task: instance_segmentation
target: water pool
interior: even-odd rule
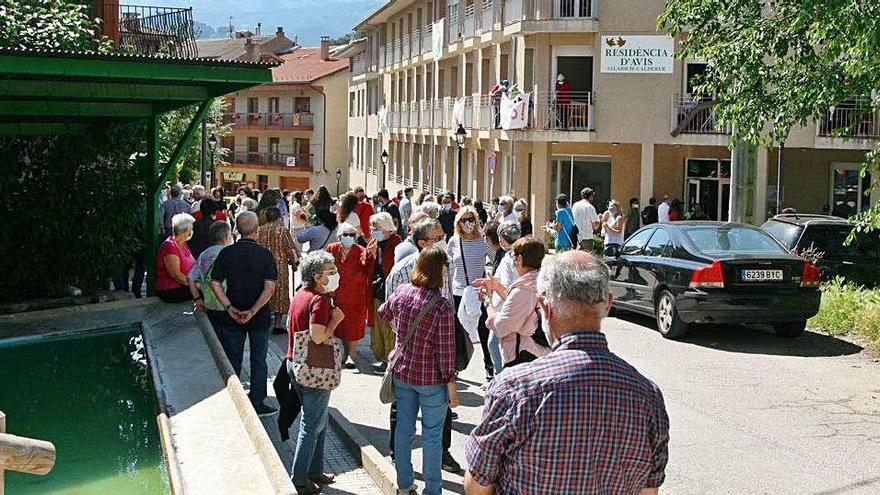
[[[56,337],[0,341],[0,408],[6,415],[8,433],[54,442],[58,458],[54,468],[46,477],[6,472],[7,493],[17,495],[41,494],[88,495],[123,494],[169,494],[168,482],[156,420],[157,405],[148,370],[141,356],[131,355],[137,351],[138,327],[128,327]]]

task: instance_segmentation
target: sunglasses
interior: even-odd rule
[[[475,223],[475,219],[471,217],[467,217],[469,218],[463,218],[462,221],[464,223]]]
[[[340,237],[352,237],[352,238],[356,237],[356,234],[350,233],[344,233],[346,234],[341,234]]]

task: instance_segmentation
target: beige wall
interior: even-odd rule
[[[803,213],[822,213],[822,206],[830,203],[830,176],[832,163],[863,163],[865,156],[864,152],[849,150],[823,150],[787,148],[784,153],[784,191],[783,198],[785,207],[792,207]],[[768,189],[775,189],[777,181],[777,164],[778,156],[777,149],[769,151],[768,168]],[[878,201],[875,194],[873,201]]]

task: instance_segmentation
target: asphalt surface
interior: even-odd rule
[[[698,327],[684,342],[662,339],[649,318],[622,314],[603,321],[611,349],[660,386],[671,421],[670,459],[661,493],[680,494],[726,493],[741,494],[880,494],[880,362],[858,345],[812,332],[794,340],[775,337],[770,329],[723,326]],[[361,345],[357,371],[344,371],[342,385],[332,395],[331,406],[339,409],[381,453],[388,454],[388,408],[377,401],[381,378],[369,368],[372,357],[366,338]],[[466,467],[463,445],[466,437],[481,419],[483,392],[482,362],[478,346],[470,367],[461,375],[459,419],[454,422],[452,454]],[[449,493],[462,493],[462,476],[444,472],[445,487]],[[413,461],[417,472],[422,471],[418,436]]]

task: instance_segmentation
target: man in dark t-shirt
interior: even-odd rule
[[[398,234],[405,238],[405,232],[402,233],[402,224],[400,211],[398,205],[391,201],[388,191],[385,189],[381,189],[377,194],[379,205],[377,205],[376,212],[388,212],[391,216],[398,231]]]
[[[212,286],[218,299],[226,310],[220,323],[223,348],[236,373],[240,375],[246,338],[250,345],[250,370],[251,382],[249,397],[258,415],[263,416],[272,414],[277,411],[264,403],[267,393],[267,381],[268,369],[266,360],[271,319],[271,309],[268,303],[273,294],[278,276],[274,258],[270,252],[256,242],[258,219],[254,212],[245,212],[237,217],[237,228],[242,237],[235,243],[225,248],[219,253],[212,270]],[[223,281],[227,287],[223,288]]]

